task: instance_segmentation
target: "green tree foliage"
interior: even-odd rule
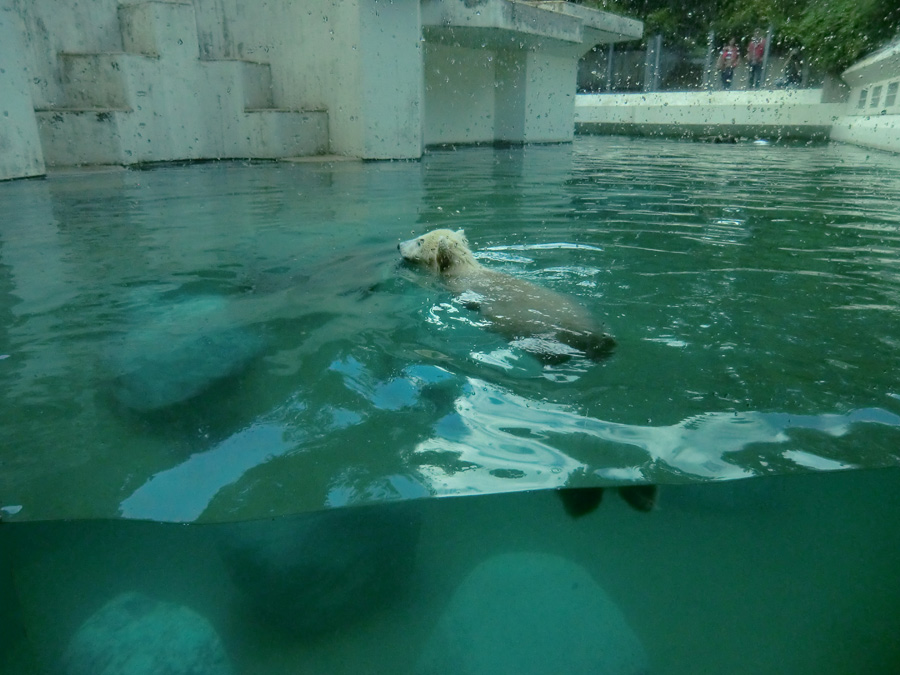
[[[583,0],[584,4],[603,10],[635,17],[645,22],[645,35],[662,33],[668,44],[689,48],[705,46],[708,33],[712,31],[722,39],[733,36],[744,42],[756,29],[764,30],[771,25],[775,32],[778,47],[801,47],[807,59],[824,70],[837,74],[858,59],[896,37],[900,28],[900,2],[896,0]]]
[[[825,2],[812,2],[804,10],[796,27],[796,38],[803,46],[810,60],[826,71],[840,72],[860,58],[873,51],[896,36],[900,22],[900,4],[895,0],[829,0]]]

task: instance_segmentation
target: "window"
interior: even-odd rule
[[[861,109],[865,108],[868,91],[867,89],[863,89],[860,94],[860,96],[857,108]]]
[[[898,88],[900,88],[900,82],[891,82],[888,86],[884,104],[886,109],[887,108],[894,106],[896,102],[897,92],[898,94]]]
[[[873,108],[877,107],[880,101],[881,92],[883,87],[880,85],[873,87],[871,101],[869,107]]]

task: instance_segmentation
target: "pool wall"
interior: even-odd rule
[[[253,3],[248,0],[194,0],[190,2],[146,2],[131,0],[89,0],[77,3],[0,1],[0,66],[4,95],[4,114],[0,119],[0,180],[43,174],[47,167],[103,164],[126,165],[165,161],[228,158],[281,158],[335,154],[370,159],[413,159],[421,157],[426,144],[469,142],[558,142],[571,140],[577,60],[598,43],[640,38],[642,22],[561,2],[398,0],[388,3],[366,0]]]
[[[695,137],[747,136],[760,137],[829,139],[832,122],[843,111],[845,104],[840,102],[823,102],[823,90],[819,89],[797,90],[708,91],[698,92],[654,92],[627,94],[578,94],[575,110],[575,125],[577,133],[616,133],[654,136]]]

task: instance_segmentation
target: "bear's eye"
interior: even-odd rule
[[[419,238],[417,241],[417,245],[421,246],[424,242],[424,238]]]

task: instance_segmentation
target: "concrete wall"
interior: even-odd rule
[[[578,58],[598,43],[636,39],[643,33],[641,22],[563,2],[510,2],[506,0],[481,0],[477,2],[458,0],[422,0],[422,26],[426,46],[424,62],[425,98],[425,145],[500,141],[514,143],[571,141]]]
[[[633,39],[641,35],[642,23],[564,2],[524,2],[509,0],[266,0],[80,0],[0,0],[5,16],[0,61],[5,64],[4,98],[11,116],[0,120],[0,143],[17,144],[5,176],[30,175],[44,171],[33,155],[39,150],[47,166],[107,163],[119,164],[222,157],[281,157],[331,152],[370,159],[419,158],[426,143],[463,142],[555,142],[571,140],[577,58],[599,42]],[[41,143],[35,143],[34,117]]]
[[[834,121],[844,108],[844,103],[822,103],[822,89],[808,90],[683,92],[599,95],[589,94],[577,96],[575,119],[576,129],[581,133],[621,133],[669,136],[734,136],[827,139]]]
[[[332,152],[372,159],[420,157],[422,150],[421,126],[422,66],[421,24],[418,0],[395,0],[389,3],[375,0],[273,0],[261,3],[238,0],[194,0],[202,57],[208,59],[244,59],[268,63],[271,67],[273,95],[280,106],[292,109],[319,109],[328,111]]]
[[[1,0],[0,5],[0,101],[0,180],[40,175],[46,171],[34,111],[34,104],[29,84],[31,73],[24,55],[26,38],[25,29],[18,14],[12,10],[11,0]]]
[[[6,148],[2,178],[41,174],[45,167],[18,146],[30,145],[50,165],[141,162],[224,157],[279,157],[333,152],[366,158],[418,158],[422,152],[423,90],[420,0],[321,0],[253,2],[249,0],[195,0],[191,3],[165,0],[89,0],[73,3],[44,0],[0,0],[3,15],[0,61],[3,65],[3,102],[10,116],[0,119],[0,148]]]
[[[900,153],[900,43],[896,43],[861,61],[844,72],[843,79],[850,88],[850,94],[842,115],[835,122],[831,136],[833,140]]]

